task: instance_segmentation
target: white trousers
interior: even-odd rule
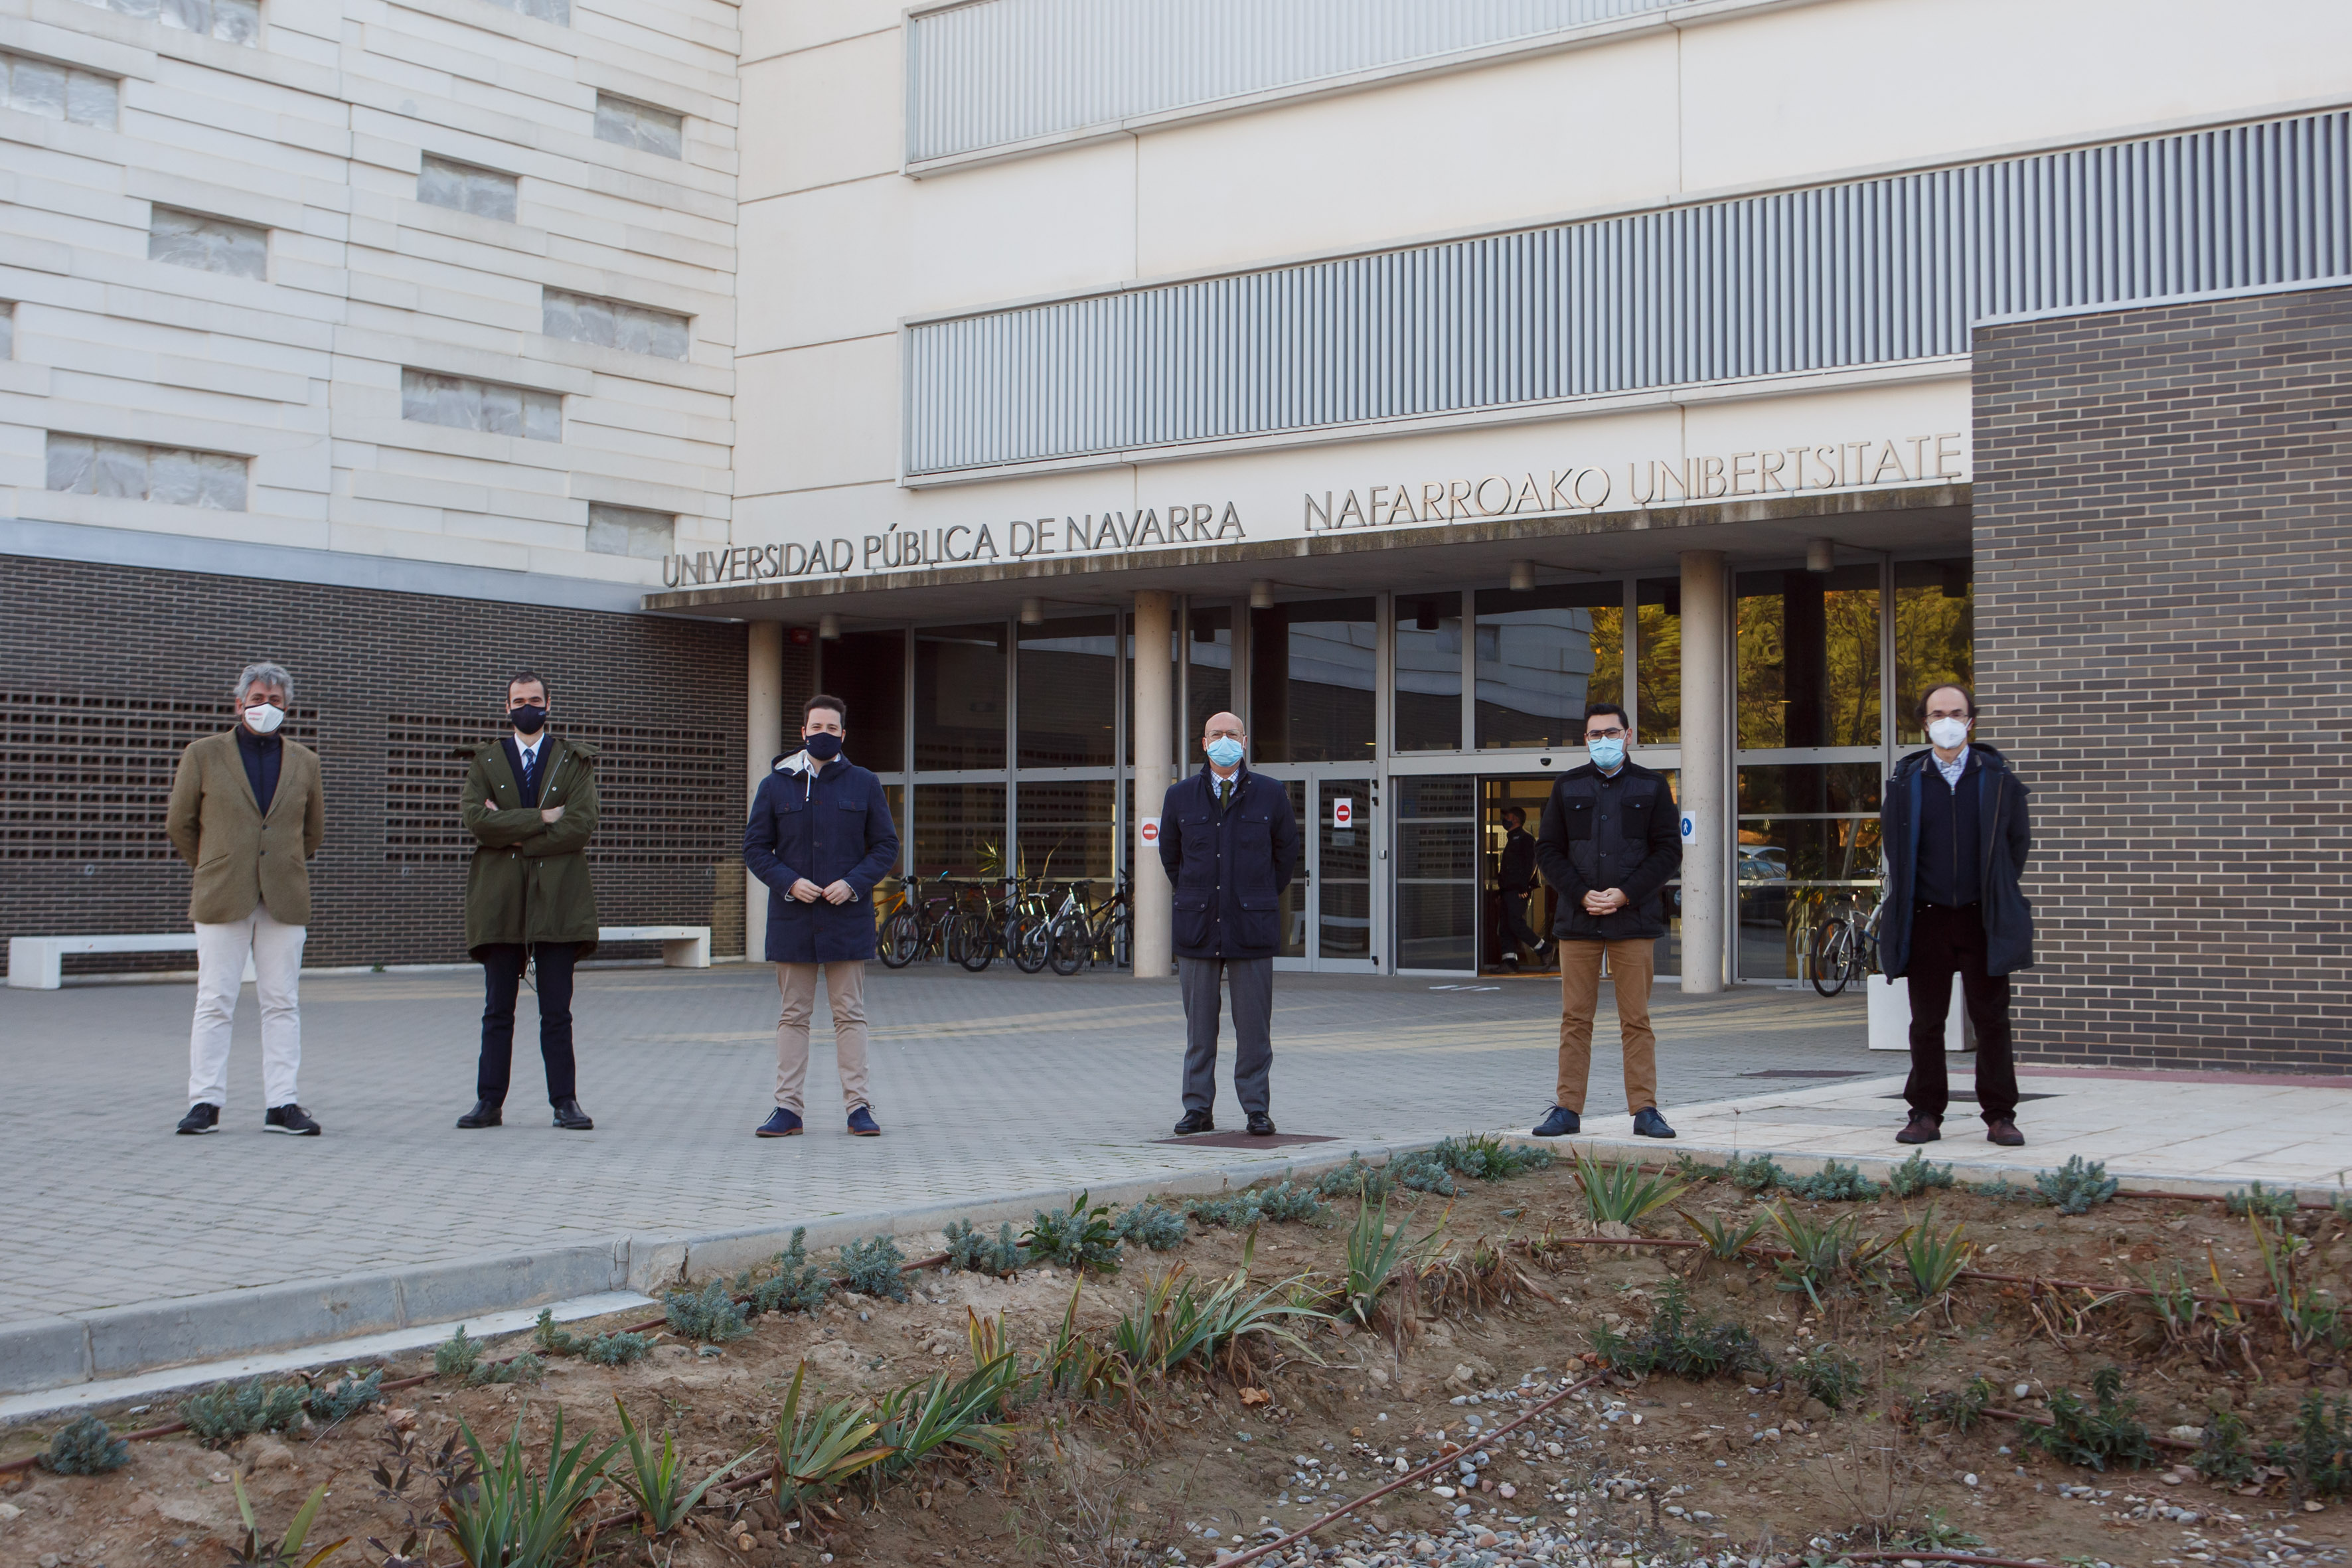
[[[242,976],[248,956],[255,969],[261,1017],[261,1045],[266,1108],[296,1102],[300,1048],[298,982],[307,928],[281,923],[258,906],[242,921],[217,924],[196,923],[198,980],[191,1040],[189,1104],[226,1105],[228,1060]]]

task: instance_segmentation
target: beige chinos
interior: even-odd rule
[[[777,1055],[775,1105],[798,1116],[803,1114],[803,1089],[810,1056],[811,1025],[819,974],[823,973],[834,1026],[838,1071],[846,1113],[870,1106],[867,1090],[868,1031],[863,997],[864,963],[856,960],[826,963],[775,963],[782,1004],[776,1038]]]
[[[1602,941],[1563,938],[1557,945],[1562,984],[1562,1006],[1555,1104],[1582,1116],[1585,1105],[1603,952],[1612,975],[1622,1043],[1623,1074],[1629,1113],[1657,1106],[1655,1037],[1649,1020],[1649,1000],[1654,974],[1655,942],[1650,938]]]

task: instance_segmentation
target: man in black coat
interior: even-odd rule
[[[1579,1132],[1587,1088],[1592,1030],[1603,956],[1607,959],[1620,1019],[1625,1089],[1635,1135],[1671,1139],[1676,1135],[1657,1110],[1655,1042],[1646,1009],[1654,976],[1655,943],[1668,930],[1662,895],[1681,865],[1679,814],[1664,775],[1626,760],[1630,727],[1624,710],[1612,702],[1587,704],[1584,732],[1591,760],[1558,779],[1544,810],[1535,854],[1543,877],[1559,895],[1555,926],[1563,1001],[1555,1103],[1533,1135],[1558,1136]]]
[[[1179,1135],[1213,1131],[1222,978],[1231,987],[1237,1043],[1234,1085],[1252,1134],[1270,1137],[1270,1026],[1272,960],[1282,941],[1280,900],[1300,862],[1301,835],[1283,784],[1251,773],[1245,765],[1246,735],[1237,716],[1220,711],[1203,726],[1204,768],[1168,789],[1161,809],[1160,853],[1173,887],[1172,934],[1188,1028],[1181,1098],[1186,1110],[1174,1130]]]
[[[1537,846],[1535,837],[1525,830],[1526,813],[1518,806],[1509,806],[1500,814],[1507,833],[1499,855],[1497,865],[1502,936],[1512,943],[1522,963],[1541,958],[1544,944],[1531,928],[1528,916],[1528,901],[1537,881]]]
[[[1931,748],[1901,760],[1881,799],[1886,882],[1880,952],[1884,973],[1907,981],[1911,1069],[1905,1091],[1911,1117],[1896,1141],[1911,1145],[1937,1140],[1948,1100],[1945,1040],[1953,974],[1959,974],[1966,1010],[1977,1037],[1976,1094],[1990,1142],[2014,1147],[2025,1142],[2015,1124],[2018,1093],[2010,1023],[2011,973],[2032,964],[2032,913],[2018,885],[2031,848],[2028,792],[1998,750],[1969,740],[1976,711],[1970,692],[1948,684],[1928,691],[1916,710]]]

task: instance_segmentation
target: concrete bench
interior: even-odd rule
[[[704,926],[601,926],[598,932],[599,943],[627,942],[660,942],[665,967],[709,968],[710,963],[711,927]]]
[[[61,957],[70,954],[196,952],[197,941],[194,932],[147,934],[104,934],[10,937],[9,942],[8,985],[18,988],[58,989],[61,984]],[[241,979],[249,984],[257,978],[249,954]]]

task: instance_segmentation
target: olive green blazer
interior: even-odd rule
[[[586,958],[597,943],[598,918],[585,848],[598,824],[594,746],[550,735],[539,805],[524,805],[519,781],[500,742],[492,742],[475,752],[461,798],[461,820],[478,843],[468,872],[466,905],[466,939],[469,953],[478,961],[486,945],[565,942],[581,943],[578,957]],[[565,814],[552,826],[541,820],[542,808],[563,805]]]
[[[281,923],[307,926],[311,914],[307,865],[322,842],[325,818],[320,763],[315,752],[289,739],[283,739],[279,777],[266,819],[258,805],[232,729],[197,740],[183,751],[167,805],[166,832],[177,853],[194,868],[189,915],[195,924],[217,924],[243,921],[259,905]]]

